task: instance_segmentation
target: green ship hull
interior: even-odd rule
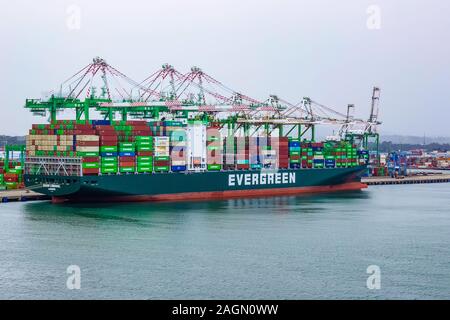
[[[274,171],[256,170],[248,170],[205,172],[164,173],[85,176],[24,175],[25,186],[34,191],[51,196],[54,202],[74,201],[79,202],[124,201],[138,201],[201,200],[225,198],[285,195],[291,195],[306,193],[358,190],[366,187],[361,181],[361,177],[366,171],[365,165],[348,168],[313,169],[290,169]]]

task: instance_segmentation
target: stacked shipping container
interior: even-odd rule
[[[22,173],[23,175],[22,165],[20,161],[13,160],[9,160],[8,167],[5,167],[5,163],[4,159],[0,159],[0,190],[11,189],[16,189],[20,187],[22,183]]]
[[[207,150],[207,170],[213,171],[217,171],[222,169],[222,161],[223,161],[221,136],[218,127],[208,127],[207,130],[207,140],[206,144]]]
[[[330,141],[323,143],[284,137],[221,137],[219,124],[207,126],[206,122],[194,120],[187,123],[176,121],[161,121],[148,123],[144,121],[118,121],[96,120],[86,123],[64,120],[53,124],[33,125],[27,138],[27,157],[82,158],[82,175],[147,173],[156,172],[181,172],[198,169],[211,171],[226,170],[241,170],[269,168],[292,169],[349,167],[367,163],[368,153],[363,151],[357,151],[355,146],[346,141]],[[11,175],[6,176],[4,171],[0,177],[0,184],[8,179],[15,180]],[[69,174],[78,174],[81,172],[72,172]]]

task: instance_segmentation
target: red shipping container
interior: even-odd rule
[[[85,163],[99,162],[100,158],[98,157],[85,157],[81,159],[83,160],[82,161]]]
[[[91,168],[83,168],[82,171],[83,175],[98,175],[99,171],[99,169]]]
[[[17,182],[18,180],[18,176],[17,174],[9,173],[5,173],[4,176],[4,180],[8,182]]]
[[[139,125],[146,125],[147,123],[146,121],[142,120],[127,120],[126,123],[126,125],[132,126]]]
[[[115,127],[111,125],[97,125],[94,127],[98,130],[113,131],[115,131]]]
[[[153,151],[139,151],[135,153],[138,155],[136,156],[153,156]]]
[[[76,146],[99,146],[99,142],[97,141],[76,141]]]
[[[153,133],[149,130],[140,130],[136,131],[132,131],[131,134],[134,136],[151,136],[152,134]]]
[[[154,166],[170,166],[170,161],[154,161]]]
[[[73,130],[73,134],[78,135],[96,135],[95,130],[91,129],[75,129],[77,130]]]
[[[82,130],[87,129],[93,129],[93,128],[92,124],[74,124],[74,129],[78,130],[78,129]]]
[[[135,166],[135,162],[133,161],[119,161],[119,166],[122,167],[133,167]]]
[[[107,141],[111,140],[113,141],[118,139],[118,135],[116,134],[112,135],[100,135],[99,138],[100,140]]]
[[[133,156],[120,156],[119,159],[120,161],[129,162],[133,162],[135,161],[135,157]]]
[[[247,164],[237,164],[237,169],[249,169],[249,165]]]
[[[96,130],[97,134],[103,136],[117,136],[117,132],[115,131],[105,130],[101,129],[103,130]]]
[[[116,141],[100,141],[100,146],[117,146],[118,142]]]

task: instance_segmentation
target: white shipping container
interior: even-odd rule
[[[95,135],[77,135],[76,138],[77,141],[99,141],[99,136]]]
[[[155,151],[154,154],[156,156],[170,156],[169,152],[167,151],[162,152],[158,151]]]
[[[173,161],[171,162],[173,166],[178,166],[178,165],[182,166],[186,165],[186,161]]]
[[[77,146],[76,149],[76,151],[85,152],[99,152],[99,147],[97,146]]]

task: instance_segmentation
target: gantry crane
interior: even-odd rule
[[[288,136],[296,129],[298,138],[304,137],[307,132],[311,132],[311,140],[315,140],[315,125],[348,125],[363,121],[346,116],[331,108],[318,103],[307,97],[303,98],[298,104],[292,104],[273,93],[266,101],[260,101],[226,86],[206,73],[200,67],[193,67],[184,75],[169,64],[165,64],[158,70],[140,82],[136,82],[97,56],[93,61],[63,83],[58,93],[54,93],[47,99],[27,99],[25,107],[30,109],[34,114],[45,115],[49,114],[50,122],[55,123],[58,111],[75,110],[77,121],[90,121],[90,110],[100,112],[105,119],[114,120],[118,113],[123,121],[130,117],[134,118],[159,120],[163,118],[170,119],[200,119],[214,122],[222,128],[227,127],[229,136],[240,130],[247,136],[262,129],[269,135],[276,129],[280,136]],[[369,121],[368,133],[374,134],[376,130],[378,110],[377,99],[374,95],[371,115]],[[100,86],[101,92],[96,92]]]
[[[367,121],[354,121],[351,117],[350,112],[354,109],[354,105],[349,105],[347,115],[348,123],[342,126],[340,131],[344,138],[349,141],[358,145],[362,148],[368,150],[373,146],[373,150],[375,151],[376,160],[378,165],[380,160],[379,149],[379,140],[378,126],[382,124],[382,122],[378,120],[379,110],[380,88],[374,86],[372,93],[370,113]]]

